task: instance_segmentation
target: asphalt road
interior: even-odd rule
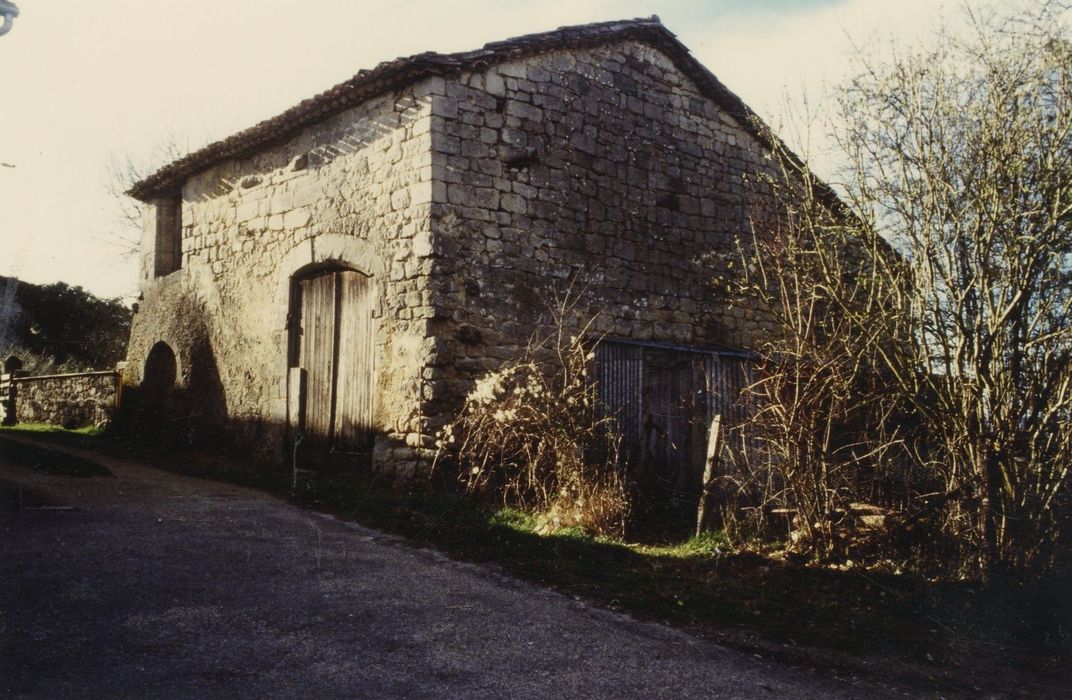
[[[113,475],[88,478],[44,475],[24,467],[0,439],[0,690],[8,697],[73,698],[223,697],[692,698],[876,697],[888,691],[812,674],[709,643],[660,625],[647,624],[502,575],[491,568],[455,562],[433,551],[414,549],[394,537],[297,508],[257,492],[179,476],[130,462],[100,459]]]

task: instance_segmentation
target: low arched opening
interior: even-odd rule
[[[162,397],[168,392],[175,388],[178,376],[178,365],[175,353],[167,343],[161,341],[154,344],[148,354],[144,365],[141,386],[144,393],[147,397]]]

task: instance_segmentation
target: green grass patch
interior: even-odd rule
[[[69,435],[98,436],[102,434],[101,429],[93,425],[70,429],[51,424],[41,423],[21,423],[16,426],[9,427],[7,426],[0,427],[0,430],[18,433],[25,433],[34,434],[47,433],[55,435]]]
[[[682,558],[720,557],[724,555],[737,553],[737,547],[720,531],[705,531],[680,543],[650,546],[638,545],[638,550],[651,555]]]

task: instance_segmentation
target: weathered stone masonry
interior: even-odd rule
[[[120,373],[115,371],[103,371],[58,375],[25,376],[14,380],[16,396],[15,407],[15,418],[20,423],[40,423],[78,427],[101,424],[111,419],[118,404],[121,388]]]
[[[583,50],[555,51],[461,75],[444,85],[445,98],[434,103],[433,170],[437,178],[432,230],[439,249],[431,281],[443,308],[433,328],[448,345],[431,374],[433,394],[450,401],[474,375],[494,367],[538,331],[552,301],[572,288],[581,298],[574,320],[596,319],[593,330],[608,336],[694,345],[752,347],[762,327],[754,310],[739,305],[731,309],[711,282],[728,272],[724,264],[735,255],[738,238],[749,239],[749,204],[757,185],[745,179],[769,166],[764,145],[698,90],[664,54],[640,42],[625,42]]]
[[[596,316],[595,331],[613,337],[707,347],[750,347],[763,329],[755,310],[726,304],[712,282],[728,274],[737,239],[750,239],[749,218],[764,194],[756,187],[771,145],[741,101],[717,82],[655,19],[576,27],[502,42],[468,54],[419,56],[381,65],[275,118],[178,161],[134,188],[131,193],[149,203],[142,246],[142,302],[133,324],[128,371],[137,382],[151,347],[162,341],[175,352],[178,382],[243,439],[280,456],[294,415],[292,324],[293,278],[318,265],[335,263],[369,276],[375,287],[374,460],[379,467],[408,475],[430,456],[434,432],[451,414],[474,377],[504,361],[546,327],[550,303],[570,291],[581,300],[570,321],[578,324]],[[168,236],[181,230],[181,245]]]
[[[169,344],[178,356],[179,384],[202,395],[215,388],[220,396],[204,396],[205,403],[221,403],[233,428],[248,433],[247,438],[275,450],[286,415],[286,369],[289,278],[303,267],[326,261],[344,261],[373,276],[383,298],[377,397],[392,397],[375,408],[393,443],[403,442],[419,395],[410,367],[419,362],[431,310],[421,293],[431,266],[418,255],[427,244],[431,194],[430,101],[427,85],[418,84],[401,94],[382,97],[335,116],[278,147],[251,158],[229,161],[189,179],[182,189],[182,269],[161,278],[143,277],[143,300],[134,321],[130,351],[132,373],[138,372],[151,346],[160,340]],[[152,240],[156,223],[150,211],[146,239]]]

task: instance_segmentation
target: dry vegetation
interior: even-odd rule
[[[1072,47],[1055,4],[1033,4],[1033,15],[972,17],[968,38],[944,34],[933,50],[906,54],[880,66],[868,66],[841,94],[838,135],[850,162],[845,194],[854,213],[832,211],[804,166],[780,153],[780,171],[765,184],[777,192],[785,212],[774,226],[762,227],[744,257],[751,274],[740,292],[759,297],[781,333],[762,349],[762,380],[755,388],[762,406],[752,427],[761,446],[763,496],[794,515],[805,550],[822,558],[838,548],[853,502],[869,500],[899,514],[878,544],[942,564],[943,575],[1041,572],[1054,563],[1068,516],[1068,470],[1072,456],[1072,214]]]
[[[506,504],[539,514],[545,530],[578,527],[595,534],[622,537],[630,512],[629,492],[617,455],[618,441],[611,418],[600,413],[592,369],[593,345],[586,340],[587,328],[567,338],[561,316],[569,309],[560,305],[555,335],[530,344],[523,355],[477,381],[458,417],[439,434],[440,462],[450,459],[469,492],[487,496],[494,493]]]

